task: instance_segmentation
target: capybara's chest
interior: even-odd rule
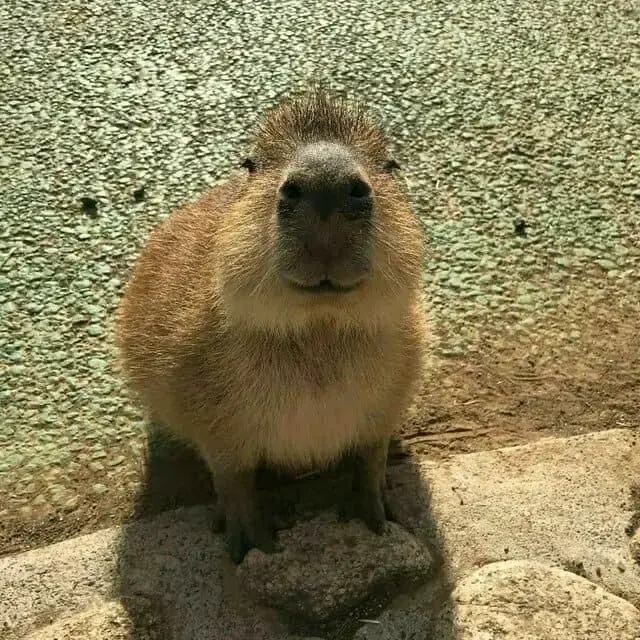
[[[341,453],[368,438],[367,430],[375,431],[371,422],[376,411],[376,398],[359,387],[332,385],[322,390],[300,387],[282,395],[281,402],[275,403],[273,412],[265,413],[263,423],[257,427],[258,441],[265,458],[277,463],[307,466],[322,465],[338,457]]]
[[[249,430],[246,436],[252,438],[262,457],[275,463],[305,467],[324,464],[334,459],[347,450],[380,437],[379,432],[385,429],[385,412],[390,405],[397,383],[398,370],[394,371],[393,357],[385,360],[378,351],[364,350],[361,345],[358,350],[346,348],[338,353],[332,349],[321,359],[315,353],[306,358],[304,352],[287,357],[277,353],[267,354],[236,378],[236,399],[246,415],[243,419]]]

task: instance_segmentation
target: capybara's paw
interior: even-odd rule
[[[386,519],[385,507],[382,492],[378,491],[374,492],[365,492],[360,495],[360,511],[359,516],[370,530],[377,534],[381,534],[384,530]]]
[[[237,564],[241,563],[249,549],[256,548],[266,553],[272,553],[276,550],[275,541],[275,531],[269,520],[261,514],[257,512],[246,518],[240,518],[233,514],[227,514],[226,523],[226,534],[227,546],[231,559]]]
[[[383,532],[385,523],[387,519],[387,511],[382,492],[368,492],[352,491],[341,501],[338,507],[338,516],[341,521],[346,521],[357,518],[363,521],[368,528],[374,532],[379,534]]]
[[[211,525],[214,533],[221,533],[225,531],[226,525],[226,520],[224,510],[222,506],[219,501],[214,505],[213,512],[211,518]]]

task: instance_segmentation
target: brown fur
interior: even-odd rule
[[[252,474],[259,463],[266,462],[298,470],[327,465],[348,451],[362,454],[364,483],[368,473],[381,474],[390,435],[408,406],[421,371],[424,324],[420,293],[423,246],[419,225],[396,178],[381,167],[388,159],[385,139],[377,126],[359,109],[317,93],[285,103],[267,115],[254,146],[254,160],[261,170],[232,178],[176,212],[152,232],[129,281],[116,316],[122,364],[131,386],[150,412],[180,434],[196,443],[209,463],[227,515],[227,526],[250,545],[270,549],[268,535],[252,529],[254,504],[230,515],[231,502],[252,501]],[[277,275],[276,195],[283,171],[299,143],[331,139],[353,148],[375,192],[372,275],[358,290],[339,296],[311,296],[289,288]]]

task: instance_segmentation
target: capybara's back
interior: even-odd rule
[[[349,454],[355,469],[353,501],[356,512],[374,531],[381,531],[385,520],[384,475],[389,437],[407,409],[420,376],[425,326],[420,292],[423,243],[419,224],[395,175],[383,133],[363,110],[318,91],[283,103],[266,115],[243,173],[214,188],[193,203],[178,210],[153,231],[137,263],[117,313],[118,340],[123,368],[132,387],[151,415],[196,444],[210,466],[226,525],[232,558],[239,561],[250,546],[273,550],[273,531],[267,514],[255,497],[255,470],[261,463],[298,470],[325,466]]]

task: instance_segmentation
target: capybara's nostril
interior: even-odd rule
[[[371,193],[371,188],[364,180],[358,179],[354,179],[351,184],[349,191],[349,197],[356,199],[362,199],[370,197]]]
[[[350,220],[364,220],[371,217],[373,210],[373,192],[371,187],[367,181],[360,177],[355,177],[348,180],[342,192],[342,196],[339,205],[339,209],[346,218]]]
[[[299,200],[302,195],[302,190],[300,186],[291,180],[287,180],[281,187],[280,191],[282,196],[288,200]]]
[[[316,217],[323,220],[345,217],[350,220],[365,219],[371,217],[373,210],[373,190],[365,176],[364,171],[352,151],[342,145],[334,143],[311,143],[298,150],[279,189],[278,211],[283,220],[292,219],[313,221]]]

